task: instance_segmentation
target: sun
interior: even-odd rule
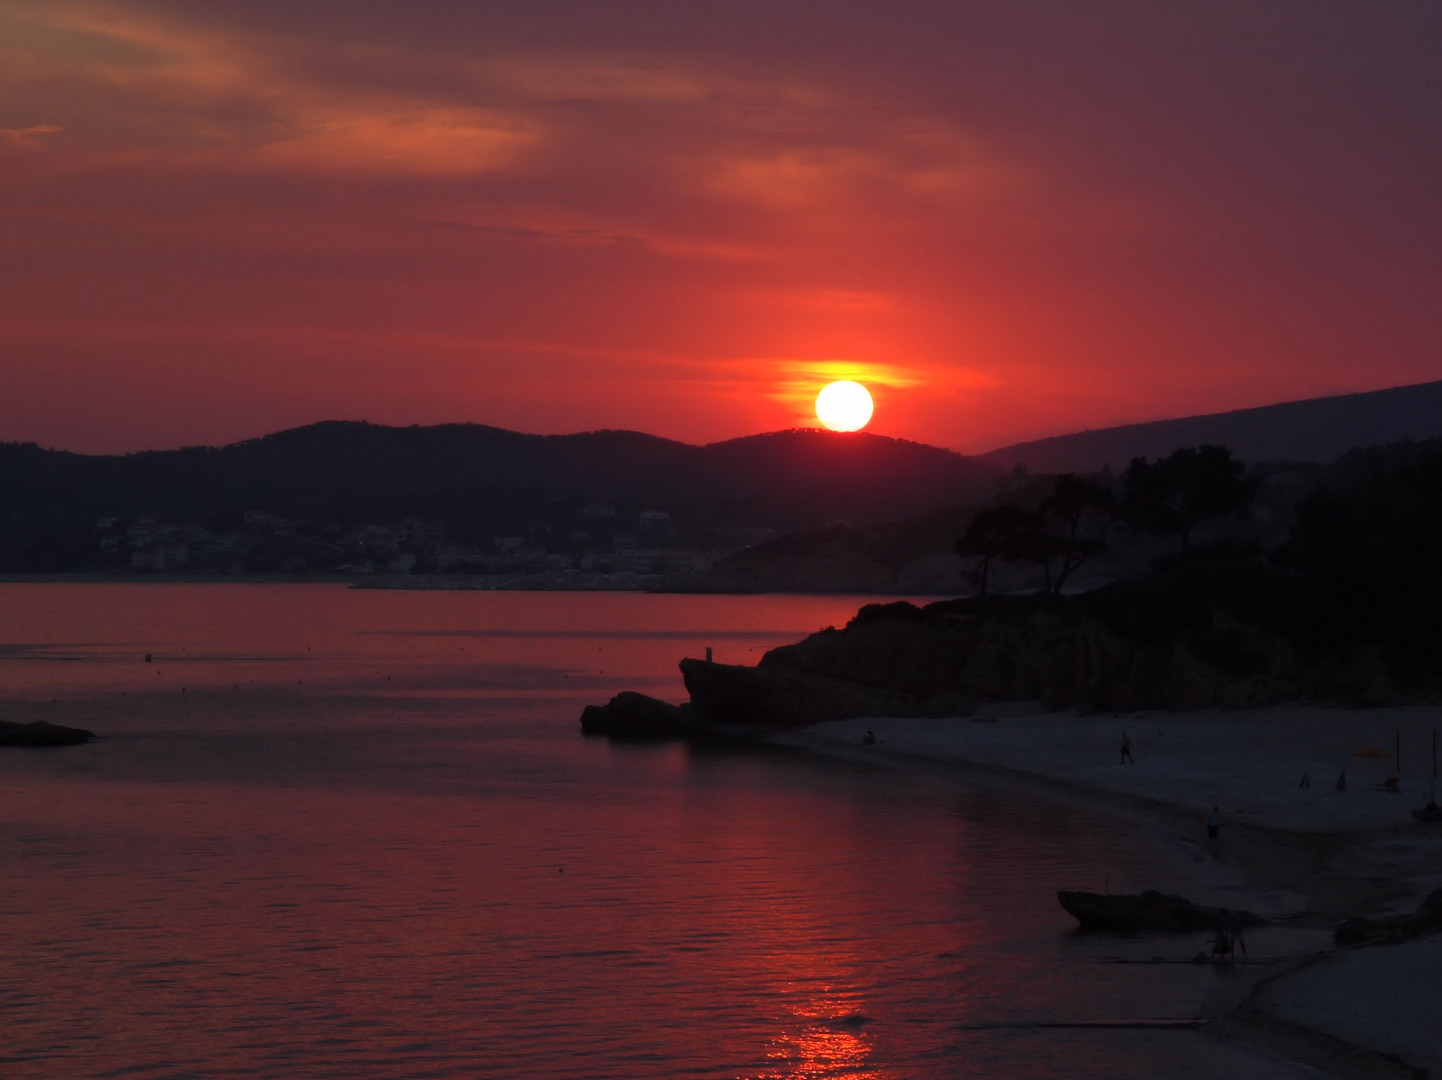
[[[860,430],[870,421],[873,413],[873,400],[865,387],[855,381],[843,380],[830,383],[820,391],[816,400],[816,415],[824,426],[834,431],[848,432]]]

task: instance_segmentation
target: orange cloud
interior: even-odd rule
[[[64,130],[61,126],[49,124],[39,124],[24,128],[0,129],[0,138],[14,146],[29,149],[37,148],[43,145],[44,137],[58,133]]]
[[[209,32],[107,5],[65,5],[28,9],[31,21],[66,37],[68,48],[40,52],[18,79],[31,84],[69,79],[127,102],[132,106],[114,118],[131,152],[250,168],[302,166],[322,170],[455,174],[482,172],[507,166],[542,136],[535,122],[505,109],[441,102],[424,95],[333,86],[297,75],[256,41]],[[113,127],[103,133],[76,125],[77,146],[93,150],[116,139]],[[50,126],[5,133],[15,141],[60,128]]]

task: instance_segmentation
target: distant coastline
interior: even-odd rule
[[[0,573],[0,584],[238,584],[335,584],[348,585],[360,580],[360,575],[288,572],[231,574],[217,571],[212,573],[140,573],[89,571],[43,573]]]
[[[383,574],[255,572],[232,573],[138,573],[93,571],[87,572],[25,573],[0,574],[0,584],[74,583],[79,584],[334,584],[362,590],[568,592],[644,592],[707,595],[754,595],[771,592],[791,592],[822,595],[931,596],[955,596],[957,590],[916,588],[878,590],[861,587],[833,588],[759,589],[717,587],[700,578],[672,575],[579,573],[565,574],[421,574],[413,575]]]

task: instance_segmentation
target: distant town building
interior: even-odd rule
[[[283,535],[291,533],[299,523],[292,519],[286,518],[266,511],[252,510],[244,513],[244,521],[247,528],[257,532],[267,532]]]
[[[186,565],[189,561],[189,550],[184,544],[159,544],[144,549],[133,551],[130,557],[130,565],[134,568],[161,571]]]

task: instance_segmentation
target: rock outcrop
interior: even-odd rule
[[[52,724],[44,720],[26,724],[0,721],[0,746],[29,747],[52,747],[76,745],[91,741],[98,736],[88,730]]]
[[[1147,708],[1257,707],[1294,699],[1299,693],[1295,662],[1281,650],[1242,646],[1243,634],[1220,619],[1192,629],[1189,634],[1128,633],[1077,604],[1033,598],[1007,598],[1004,602],[946,601],[918,608],[906,603],[867,606],[844,630],[825,630],[796,644],[772,650],[761,660],[760,669],[806,673],[908,695],[923,702],[944,694],[972,700],[1039,700],[1045,708],[1120,711]]]
[[[941,601],[920,607],[904,602],[866,605],[843,629],[831,629],[767,653],[759,667],[791,670],[926,699],[951,693],[978,701],[1037,700],[1046,708],[1120,712],[1140,709],[1255,708],[1304,699],[1371,706],[1412,700],[1374,643],[1310,634],[1314,613],[1294,578],[1259,561],[1239,558],[1185,563],[1145,579],[1120,581],[1081,596],[1008,596]]]
[[[1410,700],[1397,688],[1374,645],[1309,637],[1291,578],[1253,559],[1185,564],[1149,579],[1119,582],[1079,597],[1013,596],[940,601],[921,607],[905,602],[866,605],[843,629],[831,628],[766,653],[754,669],[687,659],[680,664],[698,722],[776,727],[868,716],[951,716],[968,714],[984,701],[1039,701],[1045,709],[1122,712],[1149,709],[1251,709],[1300,700],[1376,705]]]
[[[923,713],[924,700],[904,691],[863,685],[827,676],[778,666],[745,667],[686,658],[679,665],[694,708],[710,723],[776,727],[795,726],[862,716],[914,716]]]

